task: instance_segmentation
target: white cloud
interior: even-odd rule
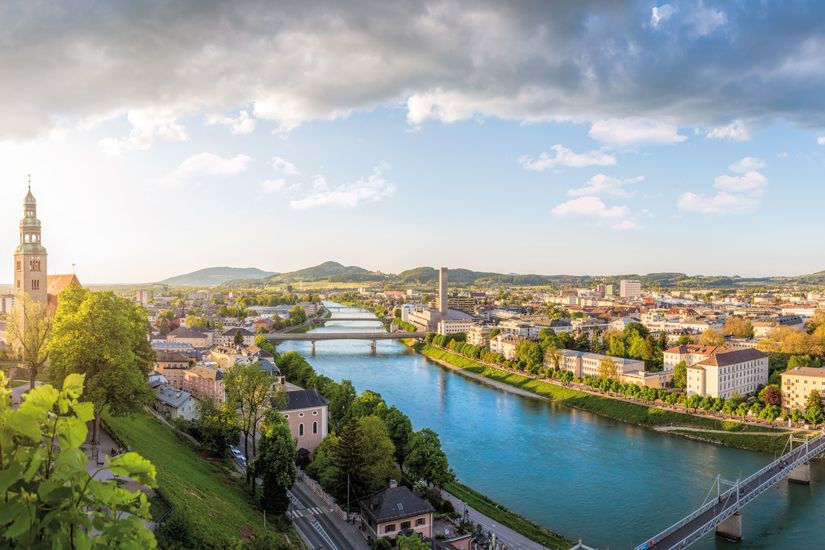
[[[268,179],[261,182],[261,189],[266,193],[274,193],[279,192],[283,190],[287,187],[287,183],[285,179],[281,178],[274,179]]]
[[[613,225],[612,228],[620,231],[624,231],[634,229],[638,227],[636,220],[632,219],[625,219],[618,223]]]
[[[650,23],[654,28],[658,28],[659,24],[665,21],[675,14],[677,10],[672,4],[664,4],[660,6],[654,6],[652,9]]]
[[[379,201],[393,195],[396,189],[394,184],[386,180],[382,172],[382,166],[374,167],[372,174],[365,179],[360,179],[353,183],[330,187],[322,176],[315,177],[312,188],[305,196],[290,201],[290,207],[294,209],[307,209],[320,206],[329,206],[343,208],[350,208]]]
[[[748,213],[756,210],[759,204],[758,198],[743,194],[735,194],[722,191],[710,196],[688,192],[681,195],[678,202],[678,208],[683,211],[710,214]]]
[[[825,145],[825,135],[821,136],[819,136],[816,140],[819,145]]]
[[[709,139],[725,140],[732,141],[748,141],[752,138],[750,130],[744,122],[740,120],[736,120],[726,126],[714,128],[709,131],[706,137]]]
[[[685,141],[686,137],[678,133],[678,128],[672,125],[658,122],[654,120],[638,117],[618,118],[595,121],[592,125],[588,135],[592,138],[606,144],[626,147],[638,145],[673,144]]]
[[[248,155],[239,154],[230,158],[224,158],[213,153],[203,152],[191,156],[186,159],[173,171],[161,179],[161,183],[172,186],[203,179],[209,179],[217,177],[226,177],[236,175],[245,171],[251,159]]]
[[[107,154],[115,156],[128,152],[138,150],[148,150],[155,141],[159,139],[164,141],[177,142],[188,141],[189,137],[184,127],[177,122],[178,113],[173,109],[160,109],[149,108],[138,110],[132,110],[127,113],[127,119],[132,127],[128,135],[120,138],[106,138],[99,141],[99,145]]]
[[[629,197],[632,193],[626,190],[624,186],[645,181],[643,176],[631,178],[616,178],[602,174],[597,174],[591,178],[583,187],[568,190],[569,195],[577,196],[598,195],[611,195],[623,197]]]
[[[738,176],[720,175],[714,179],[714,186],[719,189],[725,191],[758,193],[766,187],[768,182],[767,178],[757,171],[749,171],[742,175]]]
[[[229,126],[231,134],[248,134],[254,132],[256,125],[256,120],[245,110],[241,110],[237,117],[218,116],[214,115],[207,117],[207,125],[212,125],[219,124]]]
[[[728,166],[731,170],[741,175],[720,175],[714,179],[714,187],[719,190],[715,195],[707,195],[690,192],[683,193],[678,200],[678,208],[684,211],[708,214],[734,214],[749,213],[757,210],[768,184],[768,179],[757,170],[765,166],[764,160],[753,157],[746,157]]]
[[[626,217],[629,213],[629,209],[625,206],[619,206],[607,207],[603,201],[599,198],[594,196],[585,196],[569,200],[554,207],[551,212],[555,215],[560,217],[569,216],[574,216],[593,217],[603,219],[614,219]]]
[[[283,174],[289,176],[299,175],[301,173],[296,166],[291,162],[281,157],[276,156],[271,160],[272,167],[275,171]]]
[[[766,164],[761,158],[747,156],[729,166],[730,170],[737,173],[744,173],[755,170],[759,170],[765,167]]]
[[[551,148],[555,154],[551,157],[547,152],[542,152],[537,159],[533,160],[524,155],[518,159],[524,169],[535,171],[540,171],[559,166],[579,168],[577,167],[598,166],[612,166],[616,164],[616,157],[598,150],[581,153],[577,153],[559,144],[555,144]]]

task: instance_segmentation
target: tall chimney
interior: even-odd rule
[[[448,267],[441,267],[439,271],[439,277],[438,302],[439,312],[443,319],[447,319],[448,305]]]

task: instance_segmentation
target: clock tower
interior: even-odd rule
[[[20,232],[20,240],[14,255],[14,296],[21,296],[25,293],[35,300],[45,305],[48,301],[47,252],[41,241],[41,223],[37,217],[36,206],[36,200],[31,191],[30,181],[28,192],[24,200],[23,211],[23,217],[19,224]]]

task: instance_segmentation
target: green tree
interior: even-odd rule
[[[675,364],[674,369],[672,382],[674,387],[685,389],[686,388],[687,382],[687,366],[685,361],[681,361],[676,365]]]
[[[216,457],[225,457],[230,446],[239,442],[240,429],[235,411],[225,405],[219,405],[214,398],[208,397],[198,401],[198,418],[195,424],[202,447],[206,452]]]
[[[618,380],[618,368],[616,363],[613,359],[609,358],[605,358],[600,361],[598,368],[598,375],[602,378],[613,380]]]
[[[10,346],[19,353],[23,362],[29,371],[30,381],[30,389],[34,387],[36,376],[48,361],[49,353],[49,344],[52,328],[52,319],[46,305],[35,300],[26,292],[16,298],[20,302],[15,304],[6,320],[6,331]]]
[[[405,459],[408,452],[413,434],[412,424],[409,418],[394,406],[389,408],[383,418],[387,428],[389,436],[395,448],[395,460],[399,466],[403,469]]]
[[[247,364],[237,364],[231,368],[224,378],[224,384],[231,407],[237,411],[240,429],[244,437],[244,451],[246,464],[250,464],[250,455],[249,448],[250,442],[252,447],[251,457],[256,456],[257,448],[256,435],[258,430],[258,426],[268,407],[271,395],[272,378],[267,372],[263,371],[259,363],[251,363]],[[251,474],[251,470],[247,468],[247,481],[254,491],[254,480]]]
[[[94,416],[94,405],[79,400],[84,388],[84,375],[71,373],[64,378],[61,391],[48,384],[30,390],[17,410],[12,410],[4,374],[0,371],[0,491],[4,501],[0,509],[0,540],[14,548],[156,548],[155,536],[142,522],[151,518],[146,493],[123,488],[121,479],[126,478],[151,487],[155,485],[155,467],[133,451],[106,460],[106,464],[90,473],[86,470],[88,459],[80,447],[87,437],[87,424]],[[105,480],[98,478],[104,471],[120,478]]]
[[[414,532],[408,535],[398,535],[396,541],[398,550],[429,550],[433,546],[424,540],[418,533]]]
[[[333,389],[323,394],[329,402],[328,408],[330,428],[332,432],[337,432],[341,429],[344,419],[350,411],[352,405],[356,397],[356,390],[350,380],[342,380],[340,384],[334,384]]]
[[[276,410],[270,410],[266,416],[262,424],[260,448],[252,464],[252,469],[256,477],[261,478],[263,483],[261,499],[261,507],[268,512],[282,513],[286,512],[289,502],[287,490],[294,484],[297,472],[295,464],[296,446],[285,418]]]
[[[408,473],[416,481],[423,481],[441,487],[455,479],[455,475],[450,468],[447,458],[441,447],[439,437],[434,431],[425,428],[413,434],[410,445],[410,449],[405,461],[405,465]]]
[[[811,390],[811,391],[806,401],[805,418],[809,423],[817,424],[823,421],[822,398],[818,390]]]
[[[359,493],[359,497],[371,494],[388,486],[389,479],[399,479],[401,473],[395,465],[395,449],[386,426],[382,420],[375,416],[366,416],[358,420],[360,435],[362,439],[363,462],[365,466],[366,487]]]
[[[294,324],[301,324],[307,321],[307,316],[305,311],[300,305],[295,305],[290,309],[289,314],[290,321]]]
[[[124,415],[138,410],[151,401],[152,394],[145,381],[154,359],[154,353],[147,338],[149,325],[145,310],[139,306],[110,292],[96,292],[77,286],[71,286],[62,292],[54,320],[49,349],[50,356],[49,377],[59,385],[71,373],[85,374],[84,394],[95,404],[95,418],[92,443],[99,444],[99,425],[101,412],[107,408],[112,415]]]
[[[233,340],[233,343],[237,346],[243,345],[244,341],[244,337],[240,329],[239,329],[235,331],[235,332]]]
[[[387,411],[387,406],[380,394],[371,390],[365,390],[352,402],[351,411],[353,415],[357,418],[373,415],[379,417],[383,417]]]

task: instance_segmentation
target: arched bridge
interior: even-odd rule
[[[328,340],[364,340],[371,341],[371,353],[376,353],[376,340],[384,340],[412,338],[425,338],[426,332],[343,332],[287,333],[276,332],[263,335],[264,338],[276,344],[285,341],[309,341],[312,345],[312,354],[314,355],[316,342]]]
[[[717,478],[703,505],[677,523],[638,546],[634,550],[666,550],[686,548],[707,534],[715,530],[716,534],[729,539],[738,540],[742,539],[742,526],[741,511],[747,504],[786,477],[793,482],[808,484],[810,480],[810,460],[825,452],[825,435],[819,435],[813,438],[801,437],[792,435],[790,439],[790,450],[760,470],[745,479],[732,482]]]

